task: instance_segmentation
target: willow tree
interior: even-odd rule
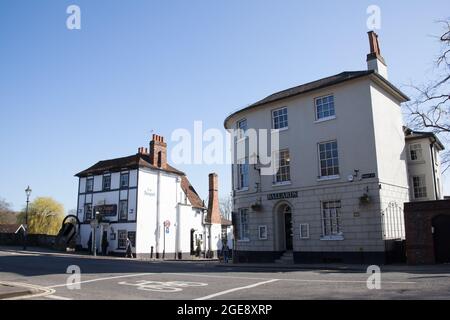
[[[64,206],[50,197],[39,197],[30,203],[28,213],[28,230],[30,234],[40,234],[55,235],[59,232],[64,216]],[[20,214],[18,220],[21,223],[25,223],[25,208]]]

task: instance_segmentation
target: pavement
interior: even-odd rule
[[[215,261],[143,261],[132,259],[109,257],[96,257],[71,253],[63,253],[35,248],[23,251],[18,248],[0,247],[0,299],[75,300],[207,300],[247,300],[356,299],[370,300],[375,299],[416,299],[437,300],[450,299],[450,265],[418,266],[394,265],[380,266],[379,287],[368,284],[369,276],[373,280],[372,272],[367,273],[367,265],[345,265],[339,264],[309,265],[247,264],[222,263]]]

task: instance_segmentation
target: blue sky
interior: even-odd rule
[[[77,180],[73,175],[100,160],[134,154],[139,146],[147,146],[152,131],[169,138],[173,130],[180,128],[193,129],[194,120],[202,120],[204,128],[222,128],[224,118],[232,111],[264,97],[273,92],[347,70],[366,69],[365,58],[368,51],[366,7],[376,3],[381,9],[380,45],[389,68],[390,80],[408,93],[407,83],[420,81],[430,73],[439,45],[432,35],[438,35],[441,27],[434,21],[444,18],[450,7],[449,1],[313,1],[265,1],[261,0],[193,1],[43,0],[39,1],[1,0],[0,5],[0,178],[0,196],[13,204],[15,209],[21,209],[25,200],[24,190],[28,184],[33,188],[32,198],[39,196],[50,196],[63,203],[67,210],[76,208]],[[207,174],[214,171],[219,174],[222,196],[230,191],[230,168],[226,165],[183,165],[177,167],[186,172],[194,186],[204,199],[207,195]],[[81,30],[67,30],[66,25],[66,8],[73,3],[81,7]],[[450,194],[450,182],[446,179],[446,192]]]

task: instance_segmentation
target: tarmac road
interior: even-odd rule
[[[209,261],[144,261],[107,257],[96,258],[84,255],[64,254],[41,251],[33,251],[25,252],[2,247],[0,251],[0,283],[14,284],[18,289],[30,288],[31,292],[13,299],[78,300],[122,300],[126,299],[147,300],[167,300],[171,299],[192,300],[237,300],[344,299],[450,299],[450,265],[418,267],[398,266],[381,266],[381,289],[368,289],[367,280],[369,276],[366,272],[367,266],[351,265],[303,265],[281,266],[273,264],[256,265],[226,264]],[[72,274],[74,270],[79,270],[81,274]],[[0,298],[3,293],[0,285]]]

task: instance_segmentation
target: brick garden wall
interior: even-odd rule
[[[407,263],[412,265],[423,264],[434,264],[435,262],[434,243],[432,229],[432,222],[433,218],[439,215],[450,215],[450,200],[439,200],[437,201],[430,201],[405,203],[405,221],[406,245]]]
[[[27,245],[32,246],[49,248],[53,248],[56,236],[36,234],[28,234]],[[0,233],[0,245],[13,246],[23,246],[23,236],[20,234],[8,234]]]

